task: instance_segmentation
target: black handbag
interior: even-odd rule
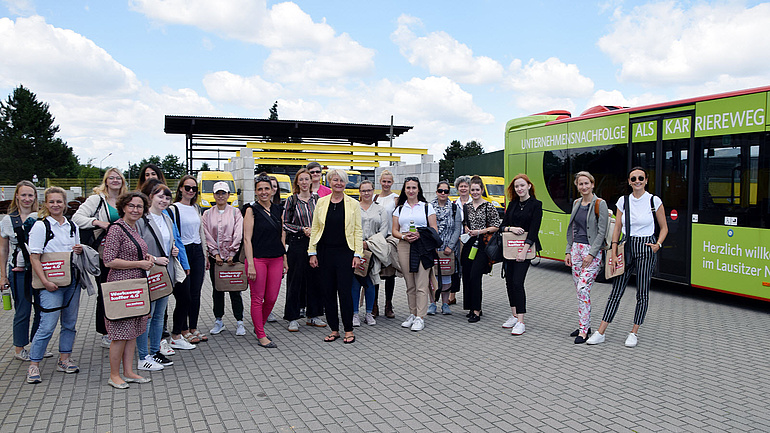
[[[494,263],[502,262],[504,257],[503,256],[503,248],[501,231],[499,230],[492,234],[487,243],[485,247],[485,252],[491,262]]]
[[[88,228],[80,228],[79,232],[80,236],[80,243],[83,245],[87,245],[97,250],[102,241],[106,236],[107,230],[102,230],[102,232],[98,238],[94,234],[97,227],[92,227]],[[95,218],[104,204],[104,200],[100,198],[98,206],[94,212],[90,217]]]

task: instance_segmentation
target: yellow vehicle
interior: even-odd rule
[[[215,202],[213,191],[213,187],[216,182],[223,181],[227,183],[230,189],[230,195],[228,203],[235,207],[239,206],[238,194],[235,185],[233,176],[230,172],[222,171],[199,171],[197,175],[197,181],[199,189],[198,200],[198,205],[204,210],[213,206]]]
[[[348,176],[348,182],[345,189],[345,194],[359,200],[359,193],[358,189],[363,178],[362,174],[358,171],[354,170],[345,170]],[[327,168],[322,171],[323,180],[323,184],[329,187],[332,187],[326,178]]]
[[[505,189],[506,187],[504,178],[496,176],[480,176],[484,184],[485,188],[482,194],[485,200],[489,201],[497,210],[501,217],[505,214]],[[450,185],[450,195],[449,199],[453,201],[459,197],[458,193],[454,185]]]
[[[290,196],[292,195],[292,180],[289,175],[283,174],[275,174],[269,173],[266,175],[275,177],[277,179],[279,187],[281,200],[284,201]]]

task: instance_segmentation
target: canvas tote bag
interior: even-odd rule
[[[510,260],[515,260],[520,251],[528,245],[525,242],[527,235],[527,231],[520,235],[509,232],[505,232],[502,234],[503,242],[503,258]],[[533,260],[536,256],[536,252],[532,244],[527,251],[525,258],[527,260]]]
[[[235,262],[232,266],[226,263],[220,265],[214,264],[215,268],[214,273],[215,277],[213,282],[215,290],[224,292],[237,291],[245,291],[248,287],[247,276],[244,263]]]
[[[151,310],[148,278],[144,277],[111,282],[102,283],[101,289],[104,302],[105,314],[105,318],[112,321],[144,316],[149,314]],[[143,260],[140,246],[136,241],[122,225],[115,224],[125,231],[137,248],[138,260]]]

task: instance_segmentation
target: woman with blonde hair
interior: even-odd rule
[[[40,320],[40,311],[36,305],[31,334],[29,326],[32,304],[25,298],[25,268],[29,265],[25,260],[25,254],[23,245],[27,243],[29,231],[37,218],[38,204],[36,187],[30,181],[22,180],[16,186],[12,201],[9,207],[7,217],[0,220],[0,285],[6,288],[10,287],[14,302],[13,338],[15,349],[15,358],[24,361],[29,361],[29,353],[25,347],[30,341],[38,328]]]
[[[93,236],[85,236],[81,240],[96,250],[106,235],[109,225],[119,219],[119,213],[116,207],[117,198],[128,191],[128,185],[122,173],[116,168],[108,168],[104,174],[102,183],[93,189],[93,193],[78,209],[72,217],[72,220],[84,234],[88,231],[92,232]],[[110,342],[104,320],[104,302],[102,297],[101,290],[97,290],[96,321],[96,330],[102,337],[101,345],[105,348],[110,348]],[[108,271],[100,257],[101,274],[96,283],[101,287],[101,283],[106,281]]]
[[[601,268],[602,253],[601,249],[604,245],[607,226],[608,207],[605,201],[597,197],[594,193],[595,179],[587,170],[576,173],[574,183],[582,197],[574,201],[571,214],[567,228],[567,246],[565,256],[565,265],[571,267],[577,293],[579,314],[579,327],[570,335],[575,337],[574,344],[586,343],[587,335],[591,332],[590,323],[591,304],[590,297],[590,291],[598,273]]]
[[[391,188],[394,182],[394,175],[390,170],[384,169],[380,175],[379,181],[381,188],[380,192],[374,195],[373,201],[383,208],[388,217],[387,220],[387,236],[392,235],[392,215],[395,209],[398,194],[392,192]],[[395,268],[390,266],[383,269],[380,275],[385,284],[385,304],[384,313],[387,318],[394,318],[395,314],[393,310],[392,301],[395,285]],[[375,318],[379,315],[378,300],[379,290],[380,284],[375,284],[374,304],[372,310],[372,314]]]

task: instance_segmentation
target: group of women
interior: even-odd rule
[[[299,331],[299,319],[306,316],[306,325],[331,328],[324,342],[355,343],[354,328],[362,324],[358,306],[362,287],[365,297],[364,324],[376,325],[378,286],[385,281],[385,317],[395,317],[392,300],[395,275],[400,272],[405,282],[409,313],[402,326],[418,332],[424,328],[426,316],[438,313],[436,302],[441,298],[441,313],[449,316],[462,280],[464,306],[470,324],[482,319],[482,276],[492,270],[486,247],[497,230],[523,238],[524,248],[502,264],[512,314],[503,324],[514,336],[525,333],[526,294],[523,286],[531,260],[527,252],[541,250],[538,236],[543,210],[529,177],[517,174],[507,188],[509,203],[502,220],[493,206],[483,198],[484,183],[478,176],[457,178],[455,184],[460,196],[455,202],[449,201],[450,182],[438,182],[435,200],[428,204],[418,177],[407,177],[399,195],[392,193],[393,174],[386,170],[380,175],[380,194],[369,180],[360,183],[360,202],[346,195],[347,173],[334,168],[326,173],[330,189],[320,184],[320,165],[312,163],[295,174],[292,193],[283,206],[276,199],[278,183],[263,173],[255,178],[257,201],[241,212],[229,205],[230,187],[225,181],[214,184],[215,205],[201,215],[197,203],[198,186],[194,177],[184,175],[173,195],[160,170],[151,165],[142,169],[139,188],[131,192],[118,169],[107,169],[103,181],[69,221],[64,215],[67,208],[65,190],[48,187],[39,213],[36,188],[28,181],[18,182],[8,216],[0,224],[0,260],[7,262],[0,273],[0,283],[11,286],[16,309],[13,332],[16,359],[29,360],[27,382],[41,382],[40,361],[51,354],[46,350],[57,322],[61,322],[57,370],[68,374],[80,371],[71,356],[83,277],[77,270],[70,283],[58,286],[47,279],[41,264],[42,253],[89,254],[80,241],[99,251],[100,284],[145,276],[155,266],[165,267],[173,284],[175,301],[170,343],[163,339],[168,297],[152,300],[150,315],[120,320],[106,320],[101,290],[97,290],[96,328],[110,350],[110,385],[119,389],[151,381],[133,370],[134,350],[139,351],[138,370],[157,371],[174,364],[167,358],[177,350],[190,350],[209,338],[197,328],[204,270],[244,262],[250,290],[252,320],[259,347],[277,348],[264,329],[278,296],[283,275],[288,275],[284,317],[291,332]],[[637,332],[646,315],[652,270],[668,231],[662,202],[646,191],[648,177],[645,170],[636,166],[628,175],[632,193],[618,199],[612,241],[607,246],[608,205],[593,193],[595,179],[585,170],[575,175],[575,184],[581,197],[575,200],[568,225],[565,264],[571,267],[578,300],[578,327],[572,334],[575,343],[600,344],[614,317],[632,270],[637,272],[637,303],[633,326],[624,344],[630,348],[638,344]],[[609,251],[611,268],[624,256],[626,271],[614,279],[611,294],[599,330],[590,337],[591,288],[601,267],[603,251]],[[215,321],[211,335],[224,331],[225,293],[212,291]],[[241,294],[229,292],[238,335],[246,335]],[[24,290],[33,273],[42,282],[43,290]],[[447,273],[433,263],[440,258],[451,264]],[[31,334],[28,327],[33,305],[36,309]],[[340,314],[344,336],[340,332]]]

